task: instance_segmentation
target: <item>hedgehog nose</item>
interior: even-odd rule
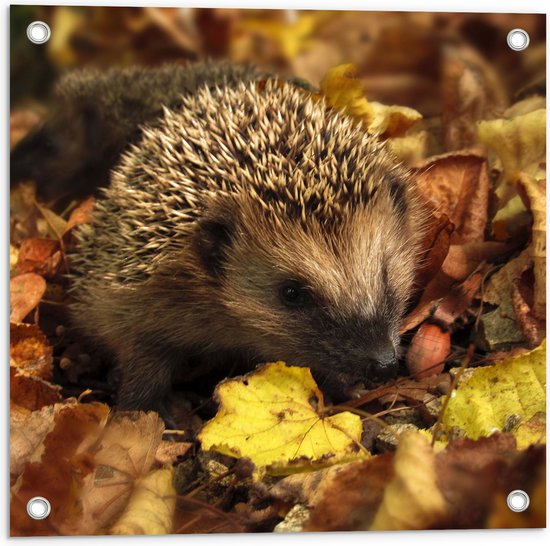
[[[398,362],[396,357],[395,350],[392,348],[377,354],[371,368],[371,373],[375,381],[386,381],[396,376],[398,371]]]

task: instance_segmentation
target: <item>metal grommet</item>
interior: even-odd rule
[[[27,512],[30,517],[36,520],[40,520],[44,519],[48,517],[51,511],[51,507],[50,503],[47,499],[43,497],[38,496],[30,499],[27,504]]]
[[[50,38],[51,34],[51,30],[47,23],[40,21],[34,21],[28,25],[27,30],[27,36],[29,40],[33,43],[38,44],[42,44],[47,42]]]
[[[510,510],[514,512],[523,512],[528,508],[530,501],[528,494],[522,490],[515,490],[510,492],[507,498],[507,504]]]
[[[521,51],[526,49],[529,45],[530,40],[529,35],[526,31],[520,28],[517,28],[510,31],[507,36],[507,41],[508,45],[512,50],[517,51]]]

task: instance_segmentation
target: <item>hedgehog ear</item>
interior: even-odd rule
[[[198,224],[198,241],[197,249],[199,257],[207,271],[214,276],[219,276],[223,275],[227,252],[231,245],[234,231],[234,223],[231,216],[216,216],[203,219]]]

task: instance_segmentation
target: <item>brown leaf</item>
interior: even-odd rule
[[[35,203],[35,205],[44,218],[48,226],[51,233],[57,240],[61,241],[64,234],[67,230],[67,222],[61,217],[55,213],[44,206],[40,205],[39,203]]]
[[[17,372],[22,375],[31,376],[51,381],[53,369],[52,365],[53,361],[53,352],[52,348],[44,335],[36,325],[24,324],[12,324],[10,326],[10,355],[11,363],[17,367]]]
[[[473,273],[482,262],[486,262],[491,263],[498,259],[504,258],[508,252],[513,249],[513,246],[502,242],[485,241],[477,243],[474,242],[461,245],[451,245],[447,257],[442,266],[442,272],[456,281],[464,281],[469,275]]]
[[[443,50],[441,85],[443,106],[442,117],[444,143],[447,150],[459,150],[477,145],[477,136],[476,121],[493,118],[498,113],[502,112],[507,105],[505,87],[493,67],[488,63],[474,50],[463,44],[459,47],[448,45]]]
[[[487,221],[489,181],[487,171],[487,164],[484,156],[473,151],[468,152],[456,152],[440,156],[433,157],[423,163],[416,169],[415,179],[421,193],[427,201],[433,205],[438,216],[447,215],[456,228],[451,239],[452,244],[483,241]]]
[[[91,452],[95,465],[91,472],[83,478],[80,496],[81,512],[78,519],[70,519],[64,522],[62,528],[65,534],[93,534],[108,527],[124,508],[133,489],[134,483],[150,471],[156,458],[156,454],[164,429],[164,424],[155,412],[119,412],[112,414],[101,436],[99,445],[94,447]]]
[[[32,411],[38,410],[45,406],[51,405],[61,401],[60,388],[38,378],[19,374],[15,367],[10,366],[10,400],[19,406]]]
[[[440,303],[459,282],[463,282],[484,262],[491,262],[506,255],[513,248],[505,243],[488,241],[479,243],[470,243],[462,245],[451,245],[440,272],[429,282],[414,309],[403,320],[400,330],[403,333],[417,326],[432,314]]]
[[[535,317],[540,320],[545,320],[546,314],[546,179],[538,181],[523,174],[520,177],[520,186],[526,196],[533,218],[532,237],[532,241],[530,246],[532,258],[534,263],[534,298],[532,312]]]
[[[318,532],[333,531],[365,530],[370,527],[383,497],[385,488],[392,478],[394,473],[393,462],[393,453],[385,453],[361,462],[345,465],[331,480],[328,485],[323,485],[321,498],[316,504],[304,529],[306,531]]]
[[[534,283],[532,268],[526,268],[512,284],[511,302],[516,318],[516,323],[531,347],[537,347],[545,337],[546,333],[546,321],[535,316],[533,311],[534,299],[534,291],[533,287]]]
[[[448,253],[452,234],[455,227],[446,215],[436,216],[433,213],[428,223],[429,227],[425,235],[421,247],[425,256],[419,269],[416,274],[415,285],[423,289],[439,272],[444,261]]]
[[[394,473],[393,477],[384,490],[384,496],[379,508],[368,530],[388,530],[427,529],[435,527],[448,515],[448,508],[441,493],[436,484],[436,469],[434,451],[426,438],[417,432],[410,432],[404,434],[399,443],[394,459]]]
[[[539,480],[537,470],[544,467],[544,447],[534,447],[524,452],[517,452],[514,437],[509,434],[495,434],[490,437],[477,440],[462,439],[449,444],[446,450],[436,455],[437,483],[449,507],[450,520],[441,522],[440,527],[465,528],[478,528],[486,526],[487,518],[493,509],[495,499],[505,500],[509,492],[515,489],[523,489],[529,493]]]
[[[52,239],[43,239],[35,238],[33,239],[28,239],[22,242],[19,252],[17,267],[18,273],[26,273],[31,272],[36,273],[42,276],[53,277],[57,272],[61,263],[61,255],[59,242]]]
[[[46,436],[53,430],[55,415],[69,404],[77,403],[73,402],[44,406],[40,411],[21,411],[21,408],[14,404],[10,404],[10,474],[13,482],[23,471],[28,462],[39,462],[43,452],[43,442]]]
[[[93,209],[95,202],[94,196],[90,196],[81,202],[78,207],[73,210],[69,218],[67,223],[66,230],[69,231],[78,226],[83,224],[87,224],[91,222],[92,218]]]
[[[161,465],[170,464],[174,464],[178,458],[186,454],[189,449],[194,445],[188,442],[181,442],[167,441],[163,440],[160,443],[155,454],[155,462]]]
[[[63,522],[78,519],[81,509],[78,494],[84,476],[89,473],[94,464],[92,459],[79,451],[80,446],[84,441],[93,442],[92,437],[96,437],[103,425],[109,411],[108,405],[95,403],[65,406],[54,417],[55,425],[44,441],[44,451],[40,461],[28,463],[16,487],[12,491],[10,536],[31,536],[58,535]],[[27,502],[34,496],[44,496],[49,500],[52,507],[50,516],[44,520],[33,520],[29,518],[26,509]]]
[[[435,311],[433,317],[435,321],[449,328],[457,319],[463,315],[471,304],[474,298],[478,292],[485,272],[478,270],[468,277],[464,282],[459,285],[454,285],[451,289],[447,296],[445,296]]]
[[[26,273],[10,279],[10,322],[20,322],[38,305],[42,298],[46,289],[46,282],[44,278],[34,273]]]

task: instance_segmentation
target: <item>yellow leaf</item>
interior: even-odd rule
[[[518,116],[512,119],[501,119],[478,122],[478,134],[480,141],[498,155],[503,165],[505,180],[517,180],[521,171],[534,176],[539,171],[539,164],[545,160],[546,150],[546,109],[540,109]],[[501,197],[498,189],[497,194]]]
[[[466,436],[473,439],[489,435],[496,431],[502,431],[511,418],[519,418],[522,422],[528,420],[538,412],[545,412],[546,400],[545,396],[546,390],[545,364],[546,360],[546,340],[540,346],[531,352],[505,360],[495,365],[474,369],[471,376],[463,381],[450,401],[442,420],[443,427],[448,430],[452,427],[457,427],[465,432]]]
[[[396,137],[403,136],[410,127],[422,119],[422,115],[417,111],[409,107],[392,105],[388,106],[377,102],[370,102],[371,106],[373,110],[374,116],[372,121],[369,126],[369,132],[373,134],[380,135],[386,137]]]
[[[312,13],[306,13],[298,16],[294,22],[260,19],[252,19],[243,21],[239,26],[240,33],[256,33],[265,36],[273,42],[277,44],[284,58],[291,60],[310,45],[312,35],[315,29],[321,20],[320,14]]]
[[[173,467],[169,466],[151,472],[146,476],[138,480],[125,510],[123,514],[110,530],[110,534],[119,535],[133,535],[144,534],[149,535],[168,534],[171,530],[176,503],[176,494],[172,483],[174,472]]]
[[[362,121],[368,128],[374,117],[373,108],[364,95],[364,89],[362,84],[357,77],[355,68],[353,64],[346,64],[337,66],[329,70],[321,82],[320,86],[322,95],[324,95],[328,104],[332,107],[340,110]]]
[[[203,449],[215,451],[238,458],[245,457],[250,458],[260,472],[266,471],[272,474],[286,474],[366,457],[366,451],[361,448],[362,423],[359,417],[347,412],[328,417],[324,416],[323,397],[307,368],[289,367],[282,362],[267,364],[258,370],[240,378],[223,382],[216,388],[216,395],[220,402],[220,408],[216,416],[204,426],[199,435]]]
[[[513,432],[516,439],[518,449],[524,449],[533,444],[545,443],[546,423],[546,417],[544,413],[541,412],[536,414],[528,420],[520,423]]]
[[[432,527],[445,516],[446,508],[445,501],[437,485],[434,458],[434,451],[426,437],[418,432],[404,434],[399,444],[394,458],[394,476],[385,489],[383,499],[369,530],[390,530],[423,529]]]
[[[362,122],[370,133],[386,137],[400,137],[414,124],[423,117],[420,113],[411,108],[393,105],[389,106],[376,102],[369,102],[365,96],[363,84],[357,77],[355,66],[352,64],[338,65],[327,72],[321,83],[321,92],[325,97],[328,104],[332,107],[340,110]]]
[[[504,241],[526,229],[531,223],[531,218],[523,201],[518,194],[507,202],[495,215],[492,222],[492,229],[496,239],[500,241]]]

